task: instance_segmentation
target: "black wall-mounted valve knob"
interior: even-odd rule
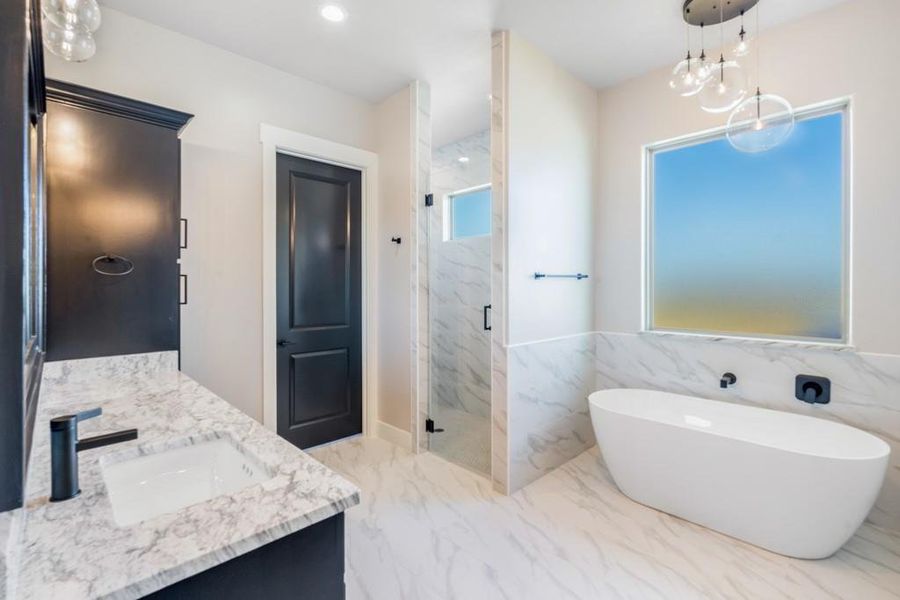
[[[401,237],[397,236],[398,237],[392,237],[390,241],[399,245],[401,244]]]
[[[736,376],[732,372],[727,372],[722,375],[720,382],[720,387],[725,389],[731,385],[735,384],[737,380]]]
[[[795,396],[796,398],[809,404],[826,404],[830,402],[830,386],[831,382],[828,378],[809,375],[797,375],[795,379]]]

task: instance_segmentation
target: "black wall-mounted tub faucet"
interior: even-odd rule
[[[736,376],[732,372],[727,372],[722,375],[720,382],[720,387],[724,389],[730,386],[735,384],[737,380]]]
[[[828,378],[809,375],[797,375],[795,379],[795,397],[800,400],[810,404],[826,404],[830,402],[830,381]]]
[[[50,422],[51,440],[51,491],[50,502],[56,502],[70,499],[80,494],[78,463],[78,452],[121,442],[137,439],[138,435],[137,429],[131,429],[113,433],[104,434],[80,440],[78,438],[78,422],[98,416],[102,413],[101,407],[79,413],[52,418]]]

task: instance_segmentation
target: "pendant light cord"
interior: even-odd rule
[[[760,71],[761,38],[759,20],[759,16],[761,0],[756,5],[755,13],[756,55],[756,66],[757,88],[757,94],[759,94],[760,82],[761,78]]]
[[[761,102],[760,81],[761,79],[760,70],[761,39],[759,21],[759,15],[761,0],[757,4],[755,10],[756,58],[756,68],[757,88],[756,92],[757,114],[757,120],[761,121]]]
[[[700,26],[701,40],[701,53],[699,58],[704,63],[706,58],[705,49],[704,23],[701,22]]]
[[[724,5],[721,1],[719,4],[720,10],[720,50],[723,55],[724,49],[725,44],[724,39]]]
[[[690,24],[685,21],[686,42],[687,50],[686,58],[688,65],[688,73],[691,69],[691,56],[690,33]]]
[[[720,11],[720,59],[719,63],[720,69],[720,82],[724,84],[724,68],[725,64],[724,55],[724,49],[725,45],[724,36],[724,3],[720,1],[719,3]]]

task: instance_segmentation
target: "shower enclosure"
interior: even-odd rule
[[[490,179],[490,132],[486,130],[435,149],[432,156],[432,191],[434,203],[428,210],[428,246],[430,367],[429,414],[434,430],[429,436],[429,450],[448,460],[485,475],[490,475],[491,370],[490,329],[491,200]]]

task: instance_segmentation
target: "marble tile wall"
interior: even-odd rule
[[[491,302],[490,273],[491,236],[474,237],[456,240],[445,238],[448,216],[447,196],[454,192],[490,183],[490,144],[489,131],[485,130],[433,151],[432,188],[435,202],[429,213],[429,255],[430,287],[429,306],[431,346],[431,402],[434,410],[435,404],[456,409],[486,420],[490,418],[490,333],[483,328],[483,307]],[[469,161],[461,164],[458,159],[464,155]]]
[[[509,39],[509,32],[499,31],[492,34],[491,62],[492,79],[491,88],[491,125],[490,130],[492,205],[491,272],[492,329],[491,334],[491,476],[493,489],[500,493],[509,493],[509,454],[507,398],[506,304],[506,210],[508,201],[507,168],[506,105],[508,94],[507,76]]]
[[[672,335],[601,333],[508,347],[509,489],[514,492],[595,444],[586,398],[592,390],[622,387],[654,389],[752,405],[839,421],[875,434],[891,445],[892,455],[884,487],[869,518],[871,523],[900,532],[900,356],[863,353],[848,349]],[[825,376],[832,380],[831,404],[810,406],[794,398],[794,378],[798,373]],[[738,384],[725,390],[718,387],[722,373],[729,371],[737,374]]]
[[[586,397],[595,389],[596,360],[595,349],[595,333],[508,347],[508,388],[509,483],[510,492],[518,490],[558,467],[594,445],[595,441]]]
[[[598,333],[596,337],[597,389],[622,387],[655,389],[753,405],[835,420],[873,433],[891,445],[892,454],[884,487],[869,518],[871,523],[900,532],[900,356],[874,354],[820,347],[806,347],[772,343],[651,334]],[[810,406],[794,398],[794,378],[798,373],[825,376],[832,380],[832,398],[830,404]],[[724,390],[719,387],[720,376],[729,370],[739,378],[736,385]]]
[[[428,414],[429,369],[428,300],[429,292],[427,230],[428,226],[427,215],[424,204],[425,196],[431,190],[431,92],[428,83],[417,81],[412,84],[415,120],[413,130],[414,155],[413,162],[414,183],[410,200],[411,236],[411,267],[410,296],[411,300],[410,357],[411,362],[410,379],[412,404],[410,429],[413,447],[416,452],[427,451],[428,437],[423,428]]]

